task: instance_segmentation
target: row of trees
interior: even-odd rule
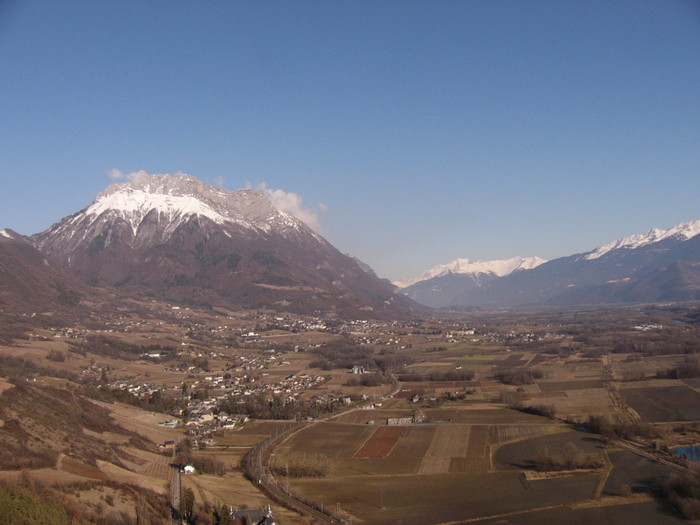
[[[375,356],[373,351],[370,347],[357,344],[348,338],[344,338],[335,341],[329,342],[311,351],[320,357],[309,363],[310,368],[319,368],[323,370],[342,369],[351,369],[355,366],[361,366],[371,370],[377,370],[383,374],[404,367],[412,362],[411,358],[404,356],[398,356],[382,351],[380,356]]]
[[[510,369],[497,372],[494,376],[494,378],[504,384],[519,386],[531,384],[536,380],[545,377],[542,371],[538,369],[528,369],[524,370],[518,369]]]
[[[590,415],[586,424],[586,426],[590,432],[596,433],[607,439],[618,439],[631,440],[637,438],[653,439],[660,437],[658,430],[650,423],[639,420],[632,422],[618,422],[614,423],[604,416],[598,415]]]
[[[454,370],[440,371],[441,370],[432,371],[426,374],[413,373],[399,374],[399,380],[405,382],[417,382],[430,381],[437,382],[460,381],[470,381],[474,378],[475,374],[472,370],[462,370],[452,369]]]
[[[700,377],[700,355],[695,354],[685,358],[683,363],[677,366],[658,373],[657,376],[661,378],[683,379],[690,378],[696,378]]]
[[[304,453],[297,453],[291,455],[286,461],[284,466],[279,466],[275,467],[276,474],[286,476],[290,478],[322,478],[327,476],[329,471],[329,458],[322,454]]]
[[[563,451],[559,454],[551,454],[547,448],[535,457],[534,466],[535,470],[544,472],[551,471],[576,470],[583,469],[596,469],[604,466],[604,462],[599,455],[590,455],[584,454],[574,443],[570,442],[564,446]]]
[[[248,396],[230,397],[220,402],[217,406],[217,411],[232,414],[244,414],[256,419],[300,420],[309,417],[315,418],[321,415],[333,412],[337,406],[338,402],[332,399],[324,400],[285,400],[280,396],[274,395],[270,398],[268,394],[259,394]]]
[[[662,493],[671,504],[687,519],[692,520],[696,520],[700,519],[700,472],[695,472],[674,476],[662,484]]]

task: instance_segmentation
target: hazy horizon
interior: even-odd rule
[[[53,5],[32,1],[0,6],[0,103],[4,123],[0,143],[3,189],[0,205],[0,226],[27,235],[42,231],[61,218],[84,208],[111,183],[123,181],[130,172],[185,173],[231,191],[246,187],[263,188],[303,212],[329,242],[369,264],[380,276],[395,280],[413,277],[433,266],[459,259],[488,260],[538,256],[549,259],[589,250],[619,238],[699,219],[700,113],[700,6],[680,0],[665,2],[468,2],[276,3],[212,2],[203,7],[179,2],[97,4],[71,1]]]

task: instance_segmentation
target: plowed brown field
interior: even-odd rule
[[[359,458],[382,458],[388,456],[398,441],[406,432],[406,428],[397,426],[386,427],[378,427],[372,435],[356,453],[354,457]]]

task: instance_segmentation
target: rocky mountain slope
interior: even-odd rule
[[[80,309],[80,301],[93,295],[94,291],[87,286],[60,265],[50,260],[30,243],[28,239],[8,229],[0,230],[0,310],[17,313],[54,312],[58,310],[65,315],[71,311]]]
[[[50,258],[64,265],[82,280],[90,284],[115,286],[125,291],[198,306],[215,305],[249,308],[269,308],[301,312],[334,312],[363,317],[385,317],[406,316],[421,308],[396,290],[389,282],[378,278],[355,259],[342,254],[299,219],[276,208],[264,192],[247,189],[231,192],[215,188],[187,175],[148,175],[144,173],[130,182],[112,185],[84,210],[65,218],[32,238],[36,246]]]

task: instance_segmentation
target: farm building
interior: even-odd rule
[[[413,423],[413,417],[390,417],[392,418],[387,418],[387,425],[395,426],[410,425]]]

